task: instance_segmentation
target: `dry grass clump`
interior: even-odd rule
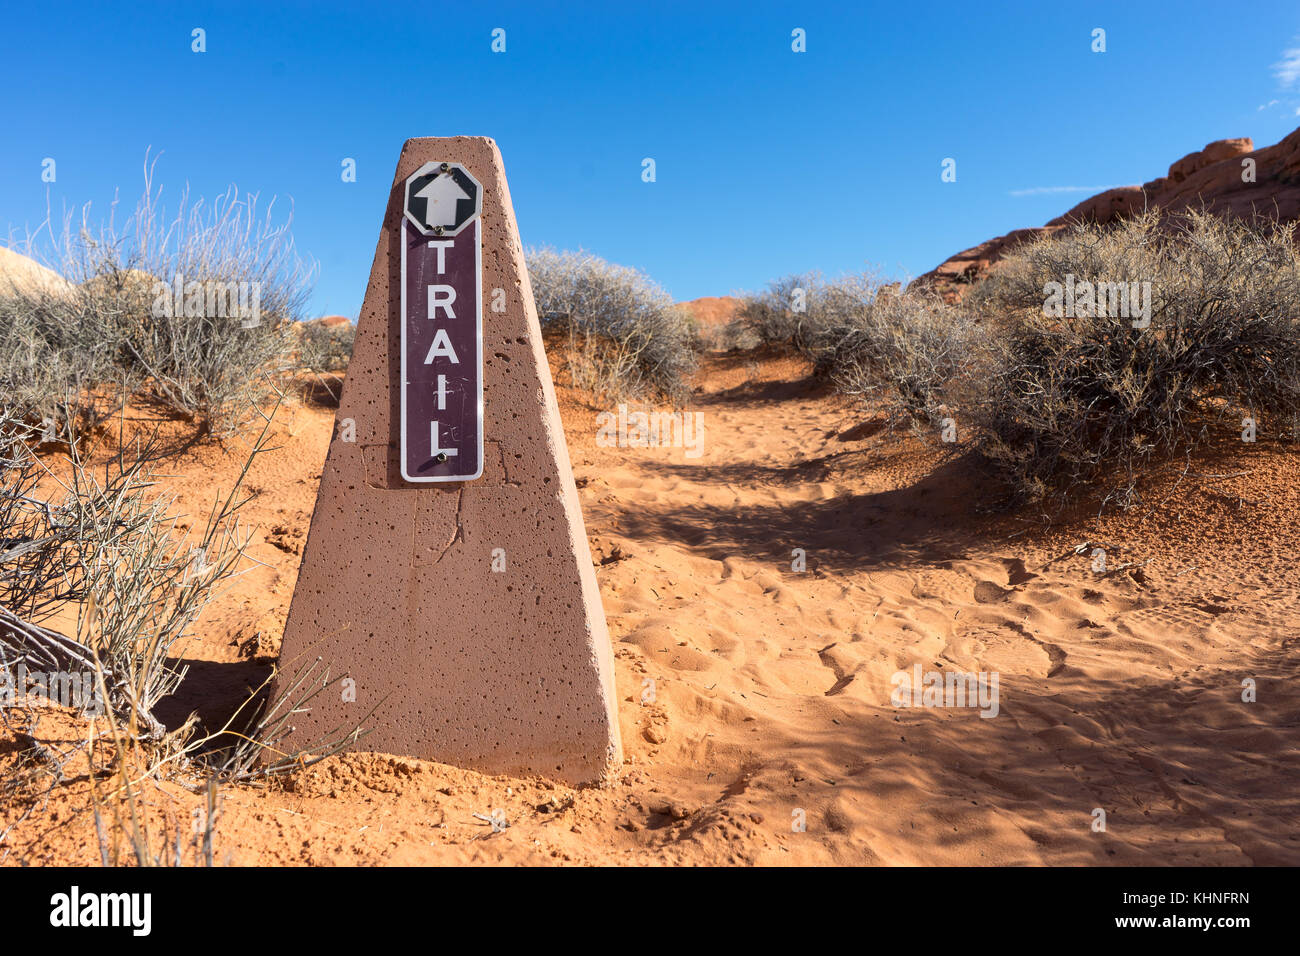
[[[210,203],[181,196],[175,214],[168,215],[151,183],[152,167],[146,167],[145,192],[126,226],[118,229],[111,214],[106,224],[92,228],[86,206],[75,223],[71,214],[64,217],[61,230],[48,229],[48,245],[65,283],[7,283],[0,286],[0,387],[40,418],[54,420],[61,438],[69,440],[97,418],[96,409],[140,393],[209,429],[233,425],[232,412],[263,396],[266,373],[285,370],[291,324],[300,317],[310,288],[311,270],[298,258],[289,230],[291,216],[278,225],[271,209],[260,215],[256,196],[241,196],[233,188]]]
[[[574,383],[599,399],[662,398],[678,405],[690,394],[690,378],[697,366],[698,337],[694,318],[688,310],[674,305],[668,294],[638,270],[612,264],[585,252],[559,252],[547,248],[527,250],[526,261],[537,311],[542,324],[566,333],[569,341],[568,367]]]
[[[1245,418],[1253,420],[1260,433],[1293,439],[1300,430],[1300,265],[1287,228],[1268,221],[1225,220],[1198,212],[1162,218],[1153,212],[1109,228],[1085,224],[1023,247],[972,293],[974,302],[997,326],[982,406],[982,448],[991,461],[1029,498],[1091,482],[1105,499],[1126,506],[1135,502],[1140,471],[1152,461],[1189,451],[1211,436],[1243,432]],[[1068,286],[1074,288],[1074,309],[1069,308]],[[1089,306],[1087,282],[1097,301]]]

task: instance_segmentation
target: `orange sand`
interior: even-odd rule
[[[692,408],[704,414],[703,456],[688,459],[681,449],[598,448],[594,409],[562,387],[561,404],[614,647],[626,767],[613,787],[578,791],[537,779],[494,777],[400,757],[366,754],[337,757],[276,787],[224,787],[216,857],[237,864],[1300,864],[1297,644],[1300,472],[1293,452],[1262,442],[1166,479],[1155,510],[1045,525],[1035,513],[987,511],[997,498],[959,445],[936,449],[885,431],[806,378],[801,362],[757,355],[706,358]],[[224,716],[265,676],[278,648],[334,413],[302,404],[283,411],[276,450],[257,463],[247,518],[261,527],[251,553],[258,561],[204,617],[186,653],[191,676],[160,717]],[[97,863],[85,776],[74,776],[0,845],[3,863]],[[984,720],[975,709],[894,709],[889,676],[919,663],[924,669],[999,672],[1000,715]],[[192,514],[232,479],[243,458],[234,444],[190,446],[164,469]],[[200,797],[168,782],[143,793],[154,819],[187,822]],[[1139,570],[1097,575],[1075,544],[1105,543],[1108,563],[1147,562]],[[55,747],[82,732],[69,718],[51,710],[34,736]],[[22,745],[0,727],[0,774],[9,772]],[[0,802],[0,831],[27,806]],[[511,826],[497,834],[482,818],[500,808]],[[1257,680],[1258,703],[1241,702],[1241,680]],[[791,571],[793,548],[807,550],[807,572]],[[1106,810],[1107,832],[1092,832],[1093,809]],[[796,810],[805,815],[807,832],[791,832]]]

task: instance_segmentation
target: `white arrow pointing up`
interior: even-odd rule
[[[413,197],[426,200],[425,224],[430,228],[441,226],[454,226],[456,222],[457,201],[473,198],[463,190],[449,173],[437,176]]]

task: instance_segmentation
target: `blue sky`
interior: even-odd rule
[[[6,10],[0,53],[6,68],[5,134],[0,143],[0,233],[21,235],[54,209],[90,202],[103,213],[117,188],[127,206],[139,196],[146,148],[162,153],[155,180],[173,200],[182,188],[211,198],[231,184],[293,206],[297,247],[320,265],[311,312],[357,316],[397,155],[404,138],[422,135],[489,134],[501,147],[524,243],[583,249],[647,272],[679,299],[757,288],[780,275],[814,269],[833,275],[875,266],[892,275],[919,275],[958,250],[1020,226],[1042,224],[1100,187],[1155,179],[1174,160],[1214,139],[1243,135],[1271,145],[1300,124],[1300,5],[1292,1],[1233,5],[1129,1],[1121,3],[768,3],[508,4],[298,3],[20,4]],[[941,161],[957,160],[957,182],[941,182]],[[206,30],[207,53],[191,52],[193,28]],[[1091,31],[1105,28],[1107,52],[1091,52]],[[343,158],[357,160],[357,182],[341,181]],[[40,181],[45,157],[57,161],[57,182]],[[506,30],[506,53],[491,52],[491,31]],[[794,28],[806,30],[807,53],[790,50]],[[645,156],[656,160],[656,182],[640,178]]]

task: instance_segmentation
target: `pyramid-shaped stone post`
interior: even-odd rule
[[[402,148],[358,325],[355,343],[283,640],[278,690],[298,668],[320,656],[331,675],[351,678],[316,697],[309,712],[294,716],[289,746],[304,746],[333,728],[355,726],[381,700],[357,749],[414,756],[493,773],[535,774],[572,784],[604,782],[622,765],[610,642],[501,157],[493,140],[481,137],[411,138]],[[471,182],[479,187],[480,221],[456,231],[436,224],[470,212]],[[462,263],[459,294],[438,290],[438,268],[453,272]],[[432,194],[445,204],[422,221],[407,211]],[[456,175],[459,190],[419,188],[426,176]],[[481,447],[475,421],[474,361],[480,361]],[[476,271],[481,284],[477,304],[463,287]],[[480,356],[474,356],[474,321],[481,320]],[[448,332],[436,345],[423,343],[440,327]],[[453,415],[431,429],[425,418]]]

